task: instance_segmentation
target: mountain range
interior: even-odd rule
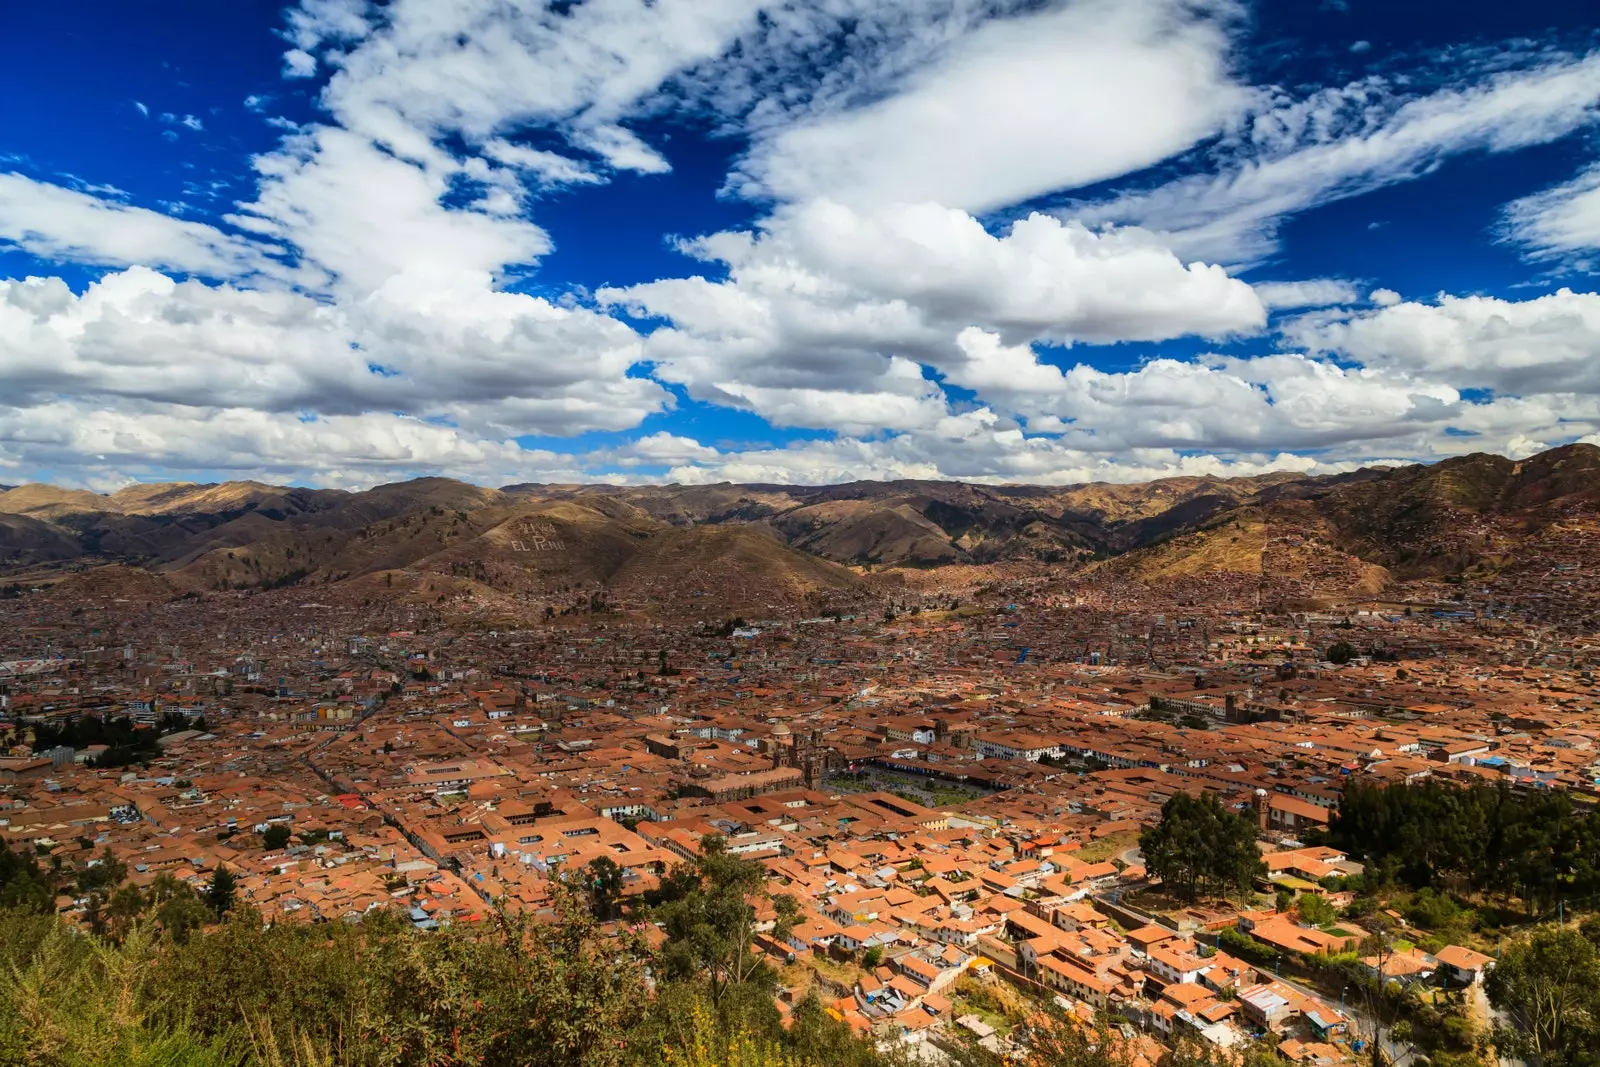
[[[710,593],[734,603],[860,595],[870,575],[1005,565],[1150,582],[1220,573],[1321,575],[1339,591],[1376,593],[1392,583],[1416,579],[1471,580],[1539,568],[1570,568],[1586,562],[1590,538],[1600,530],[1600,447],[1575,443],[1520,460],[1478,453],[1427,465],[1363,469],[1335,476],[1181,477],[1136,484],[1092,484],[1056,487],[927,481],[860,482],[817,487],[780,485],[627,486],[522,484],[490,489],[442,478],[422,478],[357,492],[237,482],[214,484],[136,484],[107,495],[34,483],[0,491],[0,574],[38,578],[111,565],[145,572],[177,592],[315,584],[414,585],[419,576],[449,587],[548,596],[559,594],[655,599]]]

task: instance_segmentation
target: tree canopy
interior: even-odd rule
[[[1600,947],[1577,929],[1550,926],[1506,947],[1485,985],[1490,1002],[1508,1017],[1512,1025],[1496,1032],[1496,1044],[1503,1056],[1523,1058],[1546,1067],[1594,1067],[1600,1063]]]
[[[758,864],[728,853],[724,839],[711,834],[701,840],[701,853],[694,863],[682,866],[662,883],[663,900],[652,913],[668,937],[661,959],[667,974],[681,979],[701,975],[707,980],[713,1005],[719,1003],[730,987],[752,984],[771,988],[776,976],[749,948],[755,933],[755,910],[747,898],[762,891],[765,870]]]
[[[1531,915],[1554,910],[1560,901],[1600,894],[1600,820],[1577,809],[1565,791],[1515,791],[1502,785],[1458,786],[1428,780],[1414,785],[1380,786],[1357,779],[1346,782],[1341,801],[1330,822],[1329,843],[1377,868],[1381,877],[1395,879],[1413,888],[1457,888],[1520,898]]]
[[[56,887],[33,857],[23,852],[13,851],[6,841],[0,839],[0,907],[38,913],[47,913],[52,910]]]
[[[236,891],[235,878],[230,870],[224,865],[219,865],[213,875],[212,881],[206,895],[206,902],[220,920],[233,907]]]
[[[1252,821],[1224,809],[1213,793],[1194,796],[1180,791],[1163,804],[1161,822],[1140,834],[1140,845],[1148,870],[1162,879],[1163,884],[1178,895],[1191,900],[1201,894],[1248,893],[1254,879],[1265,874],[1265,867],[1256,846],[1256,827]]]

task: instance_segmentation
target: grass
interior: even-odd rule
[[[1002,1036],[1008,1035],[1015,1025],[1004,1015],[995,1011],[989,1007],[957,994],[951,998],[952,1006],[950,1018],[959,1018],[969,1014],[976,1016]]]
[[[852,962],[843,962],[826,955],[813,954],[808,965],[815,973],[829,980],[852,987],[867,971],[862,967]]]
[[[1069,854],[1073,858],[1086,863],[1094,863],[1113,858],[1138,845],[1139,834],[1138,830],[1126,830],[1114,833],[1087,843],[1084,847]]]
[[[957,1018],[968,1013],[975,1015],[1002,1035],[1007,1035],[1020,1023],[1025,1021],[1038,1011],[1038,1006],[1019,990],[998,979],[983,980],[963,976],[947,994],[952,1002],[951,1018]]]

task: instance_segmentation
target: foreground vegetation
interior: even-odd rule
[[[654,950],[633,927],[597,922],[595,893],[574,888],[559,892],[554,922],[496,915],[487,921],[419,933],[398,912],[376,911],[357,924],[265,926],[251,907],[229,900],[216,922],[209,901],[195,896],[202,909],[169,926],[158,909],[89,933],[51,914],[50,873],[15,852],[0,857],[0,992],[0,1064],[82,1067],[121,1065],[440,1065],[595,1065],[599,1067],[707,1067],[711,1064],[874,1067],[886,1060],[811,998],[794,1006],[786,1025],[775,1002],[776,974],[749,951],[753,913],[743,895],[759,884],[760,868],[713,849],[703,861],[670,880],[653,905],[669,939]],[[113,895],[139,894],[126,884]]]
[[[114,1065],[353,1067],[576,1064],[621,1067],[887,1067],[905,1057],[854,1031],[814,993],[780,1008],[778,973],[754,951],[757,900],[769,896],[779,942],[799,918],[794,899],[767,885],[763,867],[725,852],[718,838],[707,837],[702,857],[673,871],[647,899],[621,900],[621,871],[604,859],[558,884],[553,916],[490,918],[421,933],[399,911],[375,911],[358,923],[264,926],[259,914],[237,899],[226,869],[202,892],[166,875],[139,889],[109,852],[51,867],[0,844],[0,1067],[110,1067]],[[1220,938],[1226,951],[1353,996],[1398,1045],[1421,1051],[1433,1067],[1488,1064],[1496,1053],[1542,1067],[1600,1067],[1600,920],[1498,926],[1498,964],[1486,986],[1501,1023],[1493,1033],[1470,1020],[1463,995],[1378,984],[1361,958],[1464,941],[1484,922],[1466,893],[1503,893],[1502,917],[1535,909],[1511,894],[1528,885],[1562,900],[1591,884],[1593,816],[1562,809],[1567,826],[1535,826],[1551,802],[1497,791],[1375,790],[1352,783],[1353,808],[1333,826],[1335,840],[1365,833],[1366,874],[1328,886],[1358,894],[1341,916],[1314,894],[1286,902],[1307,922],[1359,921],[1369,933],[1357,953],[1291,958],[1231,929]],[[1026,1067],[1131,1067],[1142,1059],[1166,1067],[1262,1067],[1282,1063],[1269,1045],[1251,1046],[1236,1063],[1195,1039],[1165,1051],[1105,1018],[1070,1018],[1007,987],[965,979],[951,992],[956,1003],[1020,1042]],[[1175,798],[1140,840],[1150,864],[1185,900],[1208,894],[1248,896],[1261,871],[1249,822],[1219,808],[1213,798]],[[1500,856],[1462,841],[1470,827],[1489,825],[1498,846],[1555,875],[1499,880]],[[959,1041],[947,1049],[957,1067],[999,1067],[1002,1054]],[[1435,832],[1428,865],[1410,862],[1424,823],[1445,817]],[[63,893],[84,904],[76,924],[54,914]]]

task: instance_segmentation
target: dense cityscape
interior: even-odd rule
[[[780,1018],[810,1004],[867,1048],[941,1062],[980,1051],[1006,1059],[1038,1055],[1049,1012],[1106,1021],[1129,1062],[1158,1063],[1191,1045],[1237,1058],[1265,1046],[1290,1063],[1476,1063],[1532,1024],[1495,966],[1600,904],[1600,845],[1589,810],[1600,790],[1599,642],[1580,616],[1554,619],[1543,592],[1420,577],[1336,598],[1304,571],[1226,573],[1135,580],[1117,556],[1104,564],[856,568],[862,584],[785,597],[769,586],[770,616],[725,614],[747,565],[730,556],[627,600],[601,586],[495,598],[495,582],[462,584],[461,549],[447,548],[406,569],[341,580],[180,591],[156,570],[83,558],[22,568],[3,601],[1,829],[12,856],[10,900],[33,878],[36,904],[71,927],[119,942],[143,927],[181,940],[244,915],[259,928],[386,923],[427,936],[513,921],[562,926],[576,893],[602,944],[664,978],[675,950],[673,888],[713,856],[738,860],[748,931],[733,950],[762,972]],[[1594,571],[1545,570],[1586,612]],[[538,536],[580,552],[588,535],[569,518]],[[1566,1040],[1576,1051],[1594,1035],[1572,1020]]]
[[[1590,0],[170,0],[0,4],[0,732],[0,1067],[1600,1067],[1600,3]]]

